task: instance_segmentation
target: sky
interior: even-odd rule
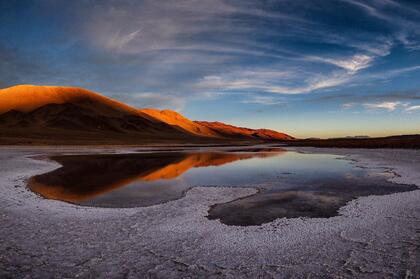
[[[147,107],[175,110],[194,120],[220,121],[253,128],[271,128],[302,138],[310,137],[377,136],[420,133],[420,1],[374,0],[312,0],[169,0],[165,1],[147,0],[77,0],[73,1],[55,0],[0,0],[0,88],[21,84],[76,86],[88,89],[140,108]]]

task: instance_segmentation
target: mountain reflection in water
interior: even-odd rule
[[[76,204],[107,207],[121,207],[144,206],[155,204],[181,197],[186,190],[192,186],[175,179],[192,168],[213,167],[220,166],[240,160],[244,160],[252,158],[265,158],[279,155],[286,152],[278,148],[273,149],[260,149],[249,152],[207,152],[192,152],[188,153],[182,152],[115,154],[85,155],[67,155],[50,157],[63,166],[51,172],[35,176],[29,180],[28,185],[31,190],[48,199],[59,200]],[[118,189],[130,186],[125,192]]]

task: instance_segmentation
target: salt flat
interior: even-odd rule
[[[197,187],[189,190],[184,198],[166,203],[143,208],[111,209],[81,207],[61,202],[42,199],[26,189],[25,180],[31,176],[49,171],[60,166],[55,162],[28,158],[33,156],[69,153],[132,152],[135,148],[119,148],[1,147],[0,155],[0,278],[65,278],[69,277],[94,278],[165,278],[180,277],[187,278],[250,277],[276,278],[287,277],[306,278],[310,276],[328,278],[417,278],[420,273],[420,190],[383,196],[362,197],[349,203],[340,210],[341,216],[324,219],[308,218],[281,219],[259,226],[240,227],[224,225],[218,221],[205,218],[210,205],[230,200],[255,193],[255,189]],[[322,153],[345,155],[356,164],[365,167],[384,167],[395,173],[393,182],[420,185],[420,150],[381,150],[292,148],[299,152]]]

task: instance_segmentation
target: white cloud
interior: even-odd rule
[[[389,17],[376,8],[365,3],[354,0],[341,0],[343,1],[356,6],[364,10],[370,15],[378,18],[384,20],[389,20]]]
[[[106,43],[106,48],[111,49],[117,50],[121,49],[127,45],[136,38],[139,33],[141,32],[141,28],[138,29],[132,32],[130,32],[126,34],[122,34],[122,32],[118,31],[114,34],[109,36],[109,38]]]
[[[373,1],[345,0],[341,0],[361,9],[365,11],[370,16],[378,18],[395,29],[394,38],[404,45],[409,50],[416,51],[420,49],[420,44],[419,35],[420,25],[418,19],[420,15],[420,11],[397,1],[387,0],[377,1]]]
[[[295,77],[293,72],[270,69],[266,70],[260,69],[255,69],[251,70],[235,71],[226,73],[222,76],[218,75],[213,75],[205,76],[194,85],[199,89],[216,90],[224,91],[227,90],[255,90],[265,92],[277,93],[277,90],[284,90],[286,94],[294,94],[295,90],[292,88],[276,86],[275,84],[286,82]]]
[[[90,20],[84,23],[83,29],[87,30],[86,39],[96,46],[121,53],[137,54],[150,51],[173,50],[186,50],[193,49],[198,50],[213,49],[220,52],[225,48],[231,51],[249,51],[246,47],[242,48],[238,45],[234,48],[226,46],[226,43],[219,42],[218,45],[197,45],[193,37],[205,33],[214,34],[219,32],[246,36],[257,27],[237,24],[238,19],[230,20],[231,16],[246,16],[266,19],[270,18],[278,21],[293,22],[305,25],[308,21],[300,17],[295,16],[288,13],[272,12],[252,6],[233,4],[223,0],[189,0],[163,1],[145,0],[140,4],[129,1],[119,5],[114,5],[106,1],[99,3],[89,14]]]
[[[308,56],[307,59],[311,61],[315,61],[320,62],[331,64],[346,70],[349,74],[353,74],[365,68],[369,67],[375,58],[374,56],[371,56],[363,54],[357,54],[349,58],[327,58],[315,56]],[[384,53],[380,53],[384,55],[390,53],[388,52]]]
[[[420,70],[420,65],[416,65],[416,66],[407,67],[398,69],[391,70],[386,73],[387,76],[391,77],[406,73],[408,73],[414,71]]]
[[[420,65],[414,65],[416,66],[411,66],[407,67],[388,70],[376,72],[374,73],[368,73],[352,78],[352,82],[355,83],[362,83],[371,82],[377,80],[385,80],[393,78],[398,76],[401,75],[413,72],[418,71],[420,70]]]
[[[292,58],[294,59],[307,62],[319,62],[336,66],[340,69],[323,74],[295,70],[285,71],[271,70],[269,69],[249,71],[238,71],[224,74],[223,76],[206,76],[197,84],[200,86],[215,88],[222,90],[253,89],[271,93],[284,94],[296,94],[309,93],[316,90],[335,87],[346,83],[352,80],[360,71],[369,67],[373,64],[375,60],[381,57],[389,55],[393,43],[386,40],[381,47],[375,47],[376,51],[369,50],[367,44],[364,45],[365,51],[349,57],[325,57],[310,55],[305,55],[300,58]],[[286,79],[291,80],[295,78],[294,86],[290,86],[288,82],[282,83]],[[412,71],[417,69],[413,67],[408,69],[404,69],[404,71]]]
[[[420,41],[418,40],[418,36],[411,36],[405,31],[400,32],[402,33],[397,34],[397,38],[407,49],[412,51],[416,51],[420,50]]]
[[[357,103],[353,102],[349,103],[346,103],[342,104],[342,108],[346,109],[350,109],[355,107],[356,105],[357,107]]]
[[[384,109],[389,111],[393,111],[397,109],[397,107],[402,106],[406,105],[405,104],[400,102],[380,102],[378,103],[369,103],[363,104],[364,107],[371,110],[376,109]]]
[[[369,51],[369,54],[361,54],[363,53],[356,54],[348,58],[344,57],[340,58],[332,58],[316,56],[306,56],[305,59],[311,61],[320,62],[330,64],[341,68],[345,72],[333,72],[329,75],[325,75],[309,79],[309,81],[305,87],[301,88],[301,93],[305,93],[320,89],[333,87],[344,84],[348,82],[356,76],[358,72],[371,66],[377,58],[389,55],[393,43],[387,43],[375,52]],[[368,48],[365,45],[364,48]]]
[[[242,101],[242,103],[249,104],[272,105],[277,105],[284,104],[284,101],[279,100],[269,96],[261,96],[255,95],[257,96],[252,96]]]
[[[344,109],[352,109],[361,106],[368,110],[386,110],[390,112],[397,111],[395,110],[400,109],[400,111],[407,112],[411,112],[415,111],[420,110],[420,105],[413,105],[409,102],[393,101],[380,101],[382,102],[368,103],[362,103],[354,102],[344,103],[340,106]]]
[[[266,70],[257,69],[250,71],[236,71],[219,75],[204,76],[202,79],[197,82],[195,86],[200,89],[225,91],[228,90],[249,90],[269,93],[284,94],[299,94],[312,92],[314,90],[330,88],[347,82],[349,78],[348,72],[339,71],[324,75],[315,75],[302,81],[302,76],[310,74],[290,71]],[[290,83],[301,84],[300,86],[291,86]]]
[[[420,105],[416,105],[412,106],[405,107],[407,108],[405,109],[407,112],[411,112],[416,110],[420,110]]]

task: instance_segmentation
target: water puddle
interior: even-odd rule
[[[243,147],[207,150],[193,150],[123,154],[73,155],[54,156],[50,158],[63,166],[48,173],[31,177],[27,186],[33,191],[48,199],[54,199],[85,206],[118,208],[148,206],[174,200],[183,196],[188,189],[198,186],[253,187],[259,189],[259,193],[226,203],[213,205],[209,211],[208,219],[218,219],[227,225],[257,225],[271,221],[277,218],[312,217],[329,217],[337,215],[337,210],[351,200],[360,196],[379,195],[415,190],[417,186],[397,184],[386,181],[393,175],[383,169],[366,169],[357,167],[350,161],[327,154],[305,154],[284,150],[280,148],[258,147],[247,148]]]

